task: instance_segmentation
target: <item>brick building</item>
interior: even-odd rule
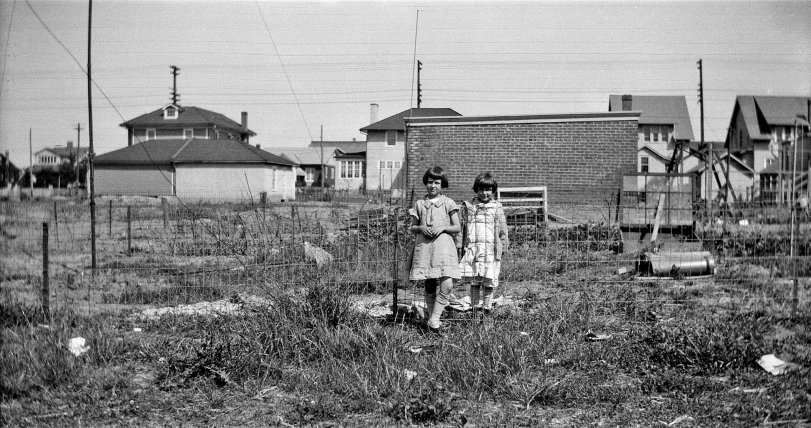
[[[603,113],[501,116],[471,116],[406,118],[407,170],[407,191],[418,197],[423,195],[422,174],[432,165],[441,165],[449,173],[450,187],[444,193],[457,201],[473,197],[471,188],[475,176],[481,171],[491,171],[502,187],[547,186],[549,211],[577,221],[588,220],[599,221],[608,220],[608,214],[600,212],[617,194],[622,185],[622,174],[636,173],[639,112],[626,111]]]

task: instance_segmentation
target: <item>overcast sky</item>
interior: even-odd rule
[[[324,140],[365,139],[358,129],[369,124],[369,104],[379,103],[381,119],[416,105],[413,58],[422,61],[422,107],[449,107],[464,115],[525,114],[607,111],[609,94],[686,95],[696,138],[700,136],[697,59],[703,58],[705,97],[705,140],[723,141],[736,94],[811,96],[811,2],[566,2],[347,2],[183,1],[161,2],[97,0],[93,1],[92,77],[110,101],[97,89],[93,90],[93,120],[95,152],[102,153],[127,146],[126,131],[118,124],[168,104],[172,82],[169,65],[181,67],[178,86],[182,105],[207,108],[239,121],[241,110],[249,112],[249,127],[259,135],[250,140],[266,149],[283,146],[303,146],[319,138],[322,124]],[[88,125],[86,76],[88,3],[83,1],[0,0],[0,41],[2,68],[0,95],[0,150],[10,150],[12,162],[27,167],[29,128],[35,150],[77,140],[76,124]],[[81,131],[81,146],[88,145],[87,129]]]

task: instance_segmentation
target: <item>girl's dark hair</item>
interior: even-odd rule
[[[482,188],[491,188],[494,194],[496,194],[498,189],[498,185],[496,180],[493,177],[490,172],[485,172],[477,175],[474,182],[473,188],[474,192],[478,192]]]
[[[429,179],[435,180],[436,179],[441,179],[441,188],[449,188],[449,182],[443,168],[438,166],[434,166],[426,171],[423,177],[423,184],[426,185]]]

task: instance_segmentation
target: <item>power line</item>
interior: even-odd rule
[[[8,48],[10,39],[11,30],[13,26],[13,22],[14,14],[16,7],[16,0],[14,0],[12,8],[6,40],[3,66],[2,75],[0,75],[0,94],[2,94],[2,90],[5,79],[6,67],[8,63],[8,56],[9,52]]]
[[[283,71],[292,92],[300,113],[309,137],[311,141],[313,140],[311,132],[305,116],[296,96],[295,91],[284,64],[282,60],[268,25],[265,19],[260,6],[258,0],[254,0],[261,19],[268,36],[270,39]]]

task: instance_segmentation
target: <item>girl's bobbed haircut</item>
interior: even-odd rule
[[[423,177],[423,184],[426,185],[429,180],[441,179],[441,188],[449,188],[449,183],[446,174],[442,168],[438,166],[434,166],[426,171]]]
[[[474,192],[478,192],[481,188],[491,188],[494,194],[496,194],[498,189],[498,185],[496,180],[493,177],[490,172],[485,172],[477,175],[474,181],[473,190]]]

